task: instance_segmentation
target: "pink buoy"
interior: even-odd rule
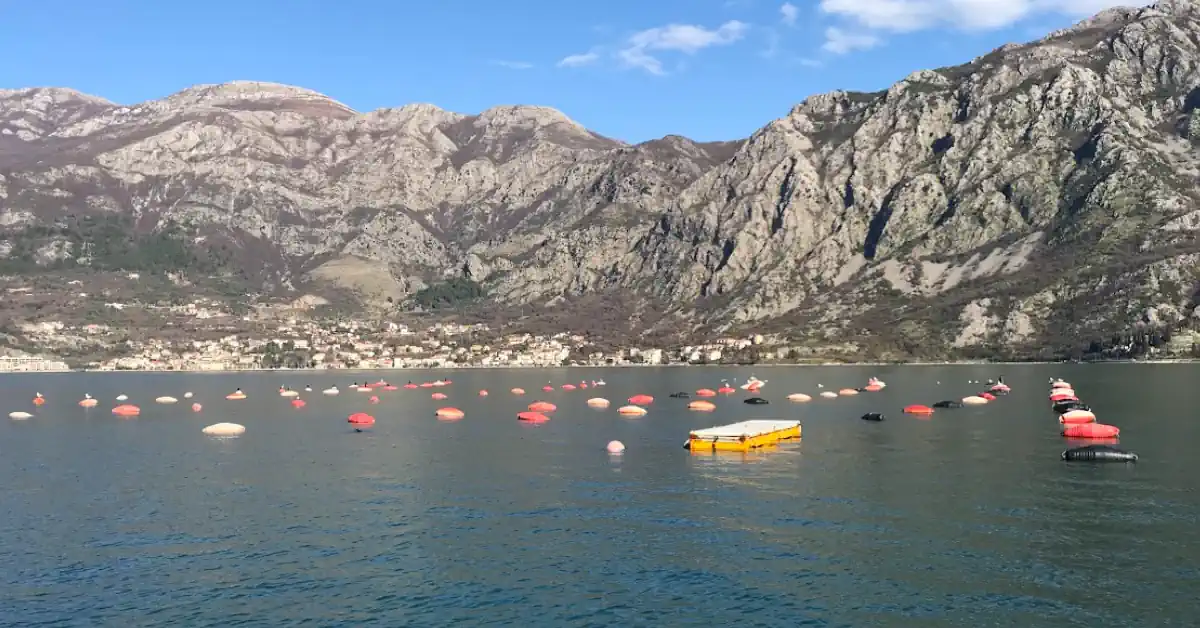
[[[608,442],[606,449],[609,453],[614,454],[620,454],[624,452],[626,448],[622,442],[615,440]]]
[[[198,403],[193,403],[191,407],[191,409],[195,412],[200,412],[202,409],[202,405]]]

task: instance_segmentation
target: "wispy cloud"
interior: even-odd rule
[[[656,54],[664,52],[676,52],[691,55],[707,48],[730,45],[743,39],[749,28],[748,24],[732,19],[713,30],[700,26],[684,24],[671,24],[638,32],[631,36],[617,53],[618,59],[628,67],[640,69],[652,74],[661,75],[666,73],[661,61]]]
[[[531,69],[535,66],[531,63],[520,61],[498,60],[493,60],[489,62],[493,65],[509,69],[518,70],[524,70]]]
[[[835,27],[828,27],[825,32],[825,42],[822,47],[823,51],[833,54],[842,55],[858,50],[867,50],[877,46],[882,42],[877,36],[867,33],[851,33]]]
[[[780,25],[773,25],[763,29],[766,35],[766,48],[761,52],[761,56],[767,59],[775,59],[783,53],[783,38]],[[788,1],[779,6],[779,24],[786,29],[794,28],[797,24],[799,13],[798,7]]]
[[[799,15],[799,9],[794,5],[789,2],[785,2],[780,8],[781,21],[787,26],[795,26]]]
[[[560,60],[556,65],[561,68],[569,68],[586,66],[596,63],[600,57],[599,53],[593,52],[569,55]]]
[[[1109,8],[1132,5],[1143,6],[1151,3],[1147,0],[821,0],[819,6],[821,13],[841,18],[859,40],[871,37],[878,39],[884,33],[909,33],[928,29],[945,28],[969,31],[986,31],[1007,28],[1035,16],[1082,18]],[[826,37],[826,49],[842,49],[848,44],[845,38],[836,40]],[[872,46],[851,46],[851,50],[878,46],[877,40]],[[848,31],[837,29],[834,36],[843,37]]]

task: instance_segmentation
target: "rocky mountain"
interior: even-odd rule
[[[0,250],[31,272],[64,264],[90,264],[118,246],[96,247],[91,233],[115,219],[126,232],[153,234],[178,224],[208,273],[238,271],[248,282],[284,293],[330,286],[352,289],[374,306],[439,295],[468,308],[527,307],[551,323],[578,328],[636,316],[642,327],[676,331],[757,330],[782,334],[800,351],[863,357],[995,355],[1052,357],[1138,344],[1189,338],[1200,285],[1200,2],[1167,0],[1148,8],[1111,10],[1030,44],[1005,46],[964,65],[916,72],[882,92],[814,95],[742,142],[698,143],[675,135],[633,146],[598,135],[551,108],[507,105],[468,116],[421,104],[361,113],[320,94],[291,86],[245,82],[191,88],[164,99],[126,107],[62,88],[0,91]],[[184,259],[176,251],[153,259]]]

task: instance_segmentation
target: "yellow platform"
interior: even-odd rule
[[[776,444],[781,441],[801,438],[801,423],[794,421],[772,420],[751,420],[728,425],[692,431],[685,447],[693,451],[745,451]]]

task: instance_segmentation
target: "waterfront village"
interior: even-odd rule
[[[484,325],[434,324],[418,329],[394,322],[370,323],[350,320],[321,321],[289,317],[265,324],[261,316],[245,316],[238,322],[246,324],[225,328],[256,327],[258,331],[214,334],[222,326],[209,326],[205,339],[189,338],[187,334],[164,337],[128,338],[116,343],[102,341],[120,330],[98,323],[71,325],[56,321],[21,324],[22,336],[51,355],[0,355],[0,371],[68,371],[72,366],[86,370],[213,371],[277,369],[372,369],[603,366],[722,363],[740,352],[756,351],[768,340],[760,335],[744,338],[719,338],[708,344],[673,349],[630,347],[601,349],[583,335],[561,333],[552,335],[502,334]],[[68,366],[59,350],[87,345],[107,347],[114,356]],[[231,317],[219,309],[188,304],[180,311],[198,320]]]

